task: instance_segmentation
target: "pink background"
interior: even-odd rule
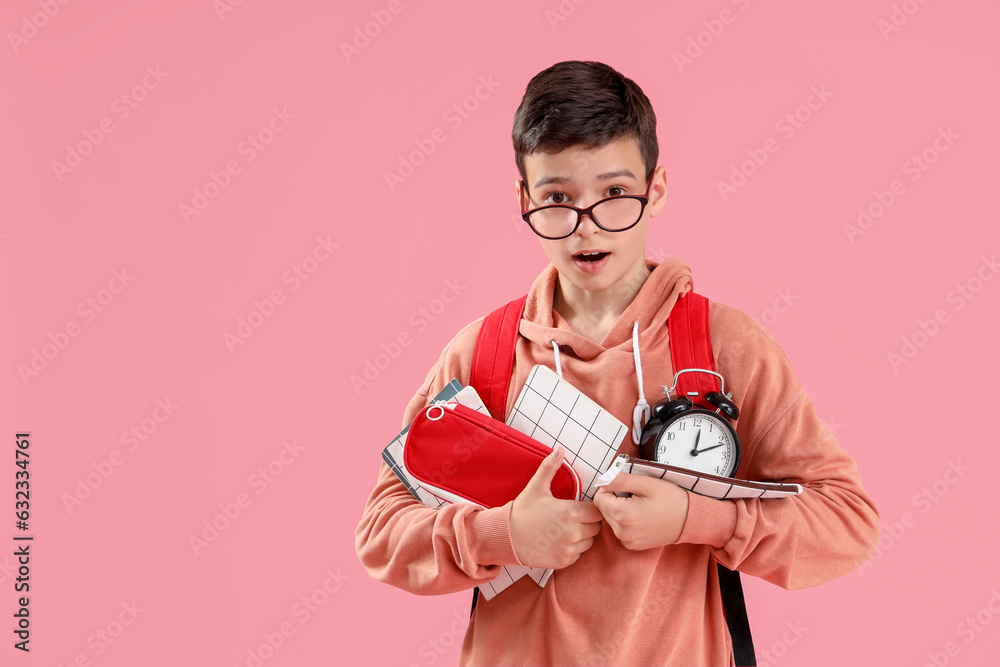
[[[995,512],[997,327],[1000,285],[989,262],[1000,248],[995,209],[999,137],[997,5],[989,1],[805,3],[786,0],[696,3],[514,2],[171,2],[10,0],[2,7],[0,299],[4,318],[0,391],[0,612],[0,664],[254,665],[354,664],[423,665],[455,663],[471,595],[423,599],[370,580],[355,556],[353,532],[377,471],[380,450],[399,429],[402,410],[449,339],[461,326],[525,291],[547,260],[515,213],[511,119],[530,76],[560,59],[606,60],[641,85],[654,104],[671,199],[650,230],[648,257],[678,256],[693,267],[697,290],[761,319],[782,345],[827,422],[856,461],[884,519],[882,547],[869,567],[814,590],[788,592],[755,579],[745,582],[760,663],[822,666],[849,663],[986,665],[1000,648],[1000,593]],[[14,432],[31,432],[31,654],[14,650]],[[849,239],[859,209],[889,201],[894,180],[899,191],[880,217]],[[391,187],[385,176],[430,141],[435,149]],[[724,200],[717,188],[735,169],[753,173]],[[350,380],[378,361],[370,383],[356,389]],[[234,342],[240,317],[257,323]],[[743,162],[777,145],[762,166]],[[211,521],[224,528],[209,542],[202,532]],[[911,160],[926,151],[928,163],[922,172]],[[362,45],[346,56],[342,42]],[[674,53],[694,54],[679,66]]]

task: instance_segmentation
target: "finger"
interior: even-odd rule
[[[575,518],[580,523],[589,523],[600,522],[603,516],[600,508],[596,506],[594,502],[581,502]]]
[[[597,523],[588,524],[583,527],[583,536],[586,538],[593,538],[600,532],[601,522],[595,522]]]
[[[576,545],[577,553],[581,554],[585,552],[591,548],[595,544],[595,539],[592,537],[587,539],[583,540]]]
[[[594,504],[600,510],[603,520],[609,522],[617,533],[618,526],[617,519],[630,510],[635,506],[636,500],[631,497],[619,497],[614,495],[614,493],[601,494],[600,498],[595,496]]]
[[[622,471],[615,475],[615,478],[603,486],[597,488],[601,491],[609,491],[613,493],[616,491],[621,491],[624,487],[626,483],[626,479],[630,477],[636,477],[633,474]]]
[[[658,489],[662,489],[663,483],[674,484],[668,480],[641,475],[633,474],[619,474],[611,484],[602,488],[614,492],[624,492],[639,496],[646,496],[653,495]]]
[[[556,446],[551,454],[545,457],[539,465],[537,469],[525,487],[525,491],[531,494],[538,494],[551,496],[551,483],[562,464],[564,459],[564,449],[560,446]]]
[[[600,492],[594,496],[593,506],[600,512],[602,518],[606,518],[608,513],[621,505],[621,503],[628,501],[628,497],[618,497],[612,492]]]
[[[569,529],[568,536],[568,543],[589,539],[597,535],[601,529],[601,521],[576,525]]]
[[[594,502],[593,504],[603,511],[606,507],[627,502],[631,499],[630,495],[619,496],[613,491],[604,491],[603,489],[594,495]]]

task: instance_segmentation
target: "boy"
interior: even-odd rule
[[[789,480],[805,487],[798,497],[769,500],[716,500],[691,493],[666,480],[621,474],[590,502],[559,501],[549,493],[549,481],[563,458],[561,450],[546,459],[516,500],[485,511],[466,503],[430,509],[415,500],[384,464],[355,535],[358,555],[373,577],[417,594],[443,594],[470,589],[497,576],[501,564],[521,564],[557,570],[543,589],[526,576],[488,602],[480,598],[473,612],[461,652],[461,664],[645,664],[732,665],[733,654],[720,596],[716,562],[790,589],[818,585],[850,571],[868,560],[879,534],[878,514],[862,488],[855,465],[818,418],[783,352],[763,329],[737,310],[712,301],[708,314],[715,362],[742,413],[735,425],[743,448],[738,478]],[[654,110],[637,85],[601,62],[562,62],[533,77],[515,116],[513,139],[520,179],[515,183],[518,200],[551,263],[531,285],[521,322],[507,404],[508,413],[534,365],[561,366],[563,377],[626,424],[640,423],[644,396],[659,397],[672,378],[666,320],[679,296],[693,287],[690,269],[675,258],[657,265],[644,259],[648,224],[664,207],[667,180],[658,160]],[[468,385],[473,350],[482,317],[461,330],[446,348],[403,414],[406,425],[453,376]],[[630,433],[618,450],[637,457],[638,446]],[[542,209],[553,204],[576,208]]]

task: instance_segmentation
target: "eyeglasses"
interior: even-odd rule
[[[583,215],[588,215],[600,229],[610,232],[625,231],[635,226],[640,220],[649,199],[648,194],[652,178],[652,174],[645,195],[622,195],[605,198],[584,209],[560,204],[539,207],[522,213],[522,218],[537,235],[545,239],[556,240],[568,237],[575,233],[581,223]],[[526,197],[527,191],[522,181]]]

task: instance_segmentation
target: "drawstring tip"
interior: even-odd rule
[[[644,424],[649,422],[651,411],[647,402],[644,398],[640,398],[633,411],[633,440],[634,444],[639,445]]]
[[[554,339],[551,342],[554,352],[555,363],[556,367],[556,371],[561,380],[563,378],[560,354],[558,343]]]

